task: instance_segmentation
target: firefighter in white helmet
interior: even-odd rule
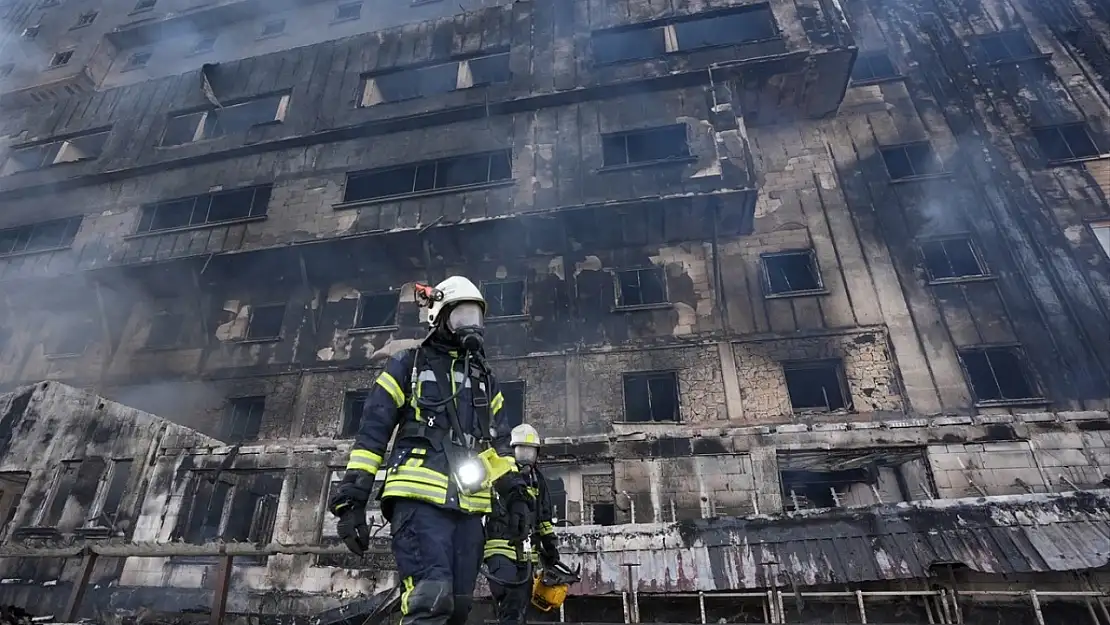
[[[391,359],[377,379],[365,405],[357,438],[349,457],[346,473],[328,508],[338,518],[337,531],[352,552],[363,554],[370,544],[365,512],[379,468],[387,472],[380,495],[382,511],[391,524],[392,549],[402,586],[402,625],[464,625],[471,608],[473,593],[482,562],[483,516],[491,511],[493,488],[507,499],[523,499],[524,484],[510,454],[510,423],[522,417],[503,412],[504,399],[486,362],[483,346],[485,300],[477,287],[465,277],[453,276],[432,287],[417,285],[418,302],[428,307],[429,334],[419,347],[400,352]],[[524,534],[530,512],[518,505],[508,523]],[[391,455],[383,457],[395,429],[396,434]]]
[[[535,591],[533,585],[533,570],[556,566],[560,560],[553,522],[553,512],[548,484],[536,464],[541,442],[537,430],[529,424],[521,424],[511,430],[511,444],[514,457],[526,486],[524,494],[528,499],[529,509],[536,511],[529,534],[524,541],[514,534],[509,521],[514,500],[497,496],[492,513],[487,517],[484,557],[488,572],[491,593],[497,605],[496,614],[499,625],[520,625],[523,621],[530,601]]]

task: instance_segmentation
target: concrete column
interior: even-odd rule
[[[743,412],[741,391],[732,343],[725,341],[718,344],[718,349],[721,366],[722,377],[725,393],[726,409],[728,420],[732,422],[742,422],[744,418]]]

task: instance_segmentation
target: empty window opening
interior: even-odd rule
[[[364,556],[357,556],[344,550],[342,554],[316,556],[316,565],[343,568],[357,568],[366,566]],[[329,513],[323,513],[324,518],[320,543],[324,545],[338,546],[343,544],[337,533],[337,518]],[[372,536],[381,530],[387,524],[380,510],[380,501],[373,496],[367,505],[367,522]],[[330,501],[341,483],[345,473],[344,469],[340,468],[331,470],[330,481],[326,501]],[[379,471],[372,491],[377,493],[385,477],[385,471]]]
[[[952,238],[922,242],[921,248],[929,278],[933,281],[955,279],[986,275],[984,270],[969,238],[965,237]]]
[[[776,37],[778,33],[771,12],[767,7],[763,6],[737,12],[677,22],[673,26],[678,51],[699,49],[711,47],[742,44]]]
[[[450,189],[459,189],[503,181],[511,180],[510,153],[507,149],[494,152],[453,157],[420,163],[348,174],[343,202],[355,202]]]
[[[222,439],[224,442],[235,443],[258,440],[265,409],[265,396],[259,396],[247,397],[233,398],[229,400],[226,423],[224,423]]]
[[[399,297],[397,293],[380,293],[376,294],[364,294],[360,295],[356,313],[354,328],[371,328],[392,327],[396,325]]]
[[[36,525],[47,527],[56,527],[61,520],[67,503],[77,484],[81,469],[82,460],[69,460],[63,461],[55,476],[48,500],[48,504],[41,509]]]
[[[360,427],[363,413],[369,394],[369,390],[358,390],[345,393],[344,399],[343,418],[338,434],[338,438],[352,438],[356,436]]]
[[[1024,359],[1017,347],[995,347],[969,348],[959,350],[959,355],[978,401],[1008,401],[1040,398],[1040,394],[1031,380]]]
[[[41,25],[35,25],[26,28],[23,30],[21,36],[26,39],[33,39],[37,36],[41,29]]]
[[[120,509],[130,480],[133,460],[129,459],[119,459],[112,461],[107,479],[102,482],[98,496],[98,501],[94,504],[93,511],[88,521],[89,526],[114,528],[120,514]]]
[[[216,138],[238,133],[243,133],[256,126],[282,122],[285,117],[289,101],[289,94],[275,94],[220,108],[170,116],[160,144],[165,147],[185,144],[191,142]]]
[[[132,11],[134,13],[152,10],[155,6],[157,4],[157,0],[138,0],[138,1]]]
[[[389,102],[395,102],[445,93],[460,89],[507,82],[511,76],[508,53],[500,51],[467,59],[423,67],[407,68],[364,77],[360,106],[364,107]]]
[[[1049,161],[1062,161],[1099,156],[1100,152],[1098,148],[1084,123],[1074,123],[1049,127],[1035,128],[1033,132],[1036,140],[1045,159]]]
[[[260,339],[273,339],[280,338],[286,306],[283,302],[282,304],[260,305],[252,307],[246,335],[247,340]]]
[[[195,42],[189,53],[191,55],[203,54],[212,50],[217,40],[217,35],[201,35]]]
[[[545,477],[552,508],[552,522],[556,525],[566,525],[567,515],[567,495],[564,478],[551,475],[548,471],[545,471]]]
[[[13,149],[4,167],[4,175],[25,171],[44,168],[65,163],[72,163],[97,159],[102,153],[110,131],[99,131],[61,140]]]
[[[665,271],[662,267],[651,267],[647,268],[617,271],[618,299],[618,308],[652,305],[667,303]]]
[[[148,348],[168,348],[178,346],[181,342],[182,332],[185,325],[185,314],[164,310],[153,314],[150,329],[145,345]]]
[[[1098,243],[1108,257],[1110,257],[1110,222],[1102,222],[1092,224],[1090,225]]]
[[[201,544],[218,540],[267,544],[271,541],[276,518],[277,505],[281,494],[284,476],[282,471],[222,471],[220,472],[194,472],[193,485],[182,504],[182,511],[174,536],[189,543]]]
[[[353,20],[361,18],[362,2],[344,2],[337,6],[335,21]]]
[[[83,354],[95,335],[99,330],[99,325],[91,318],[84,319],[70,320],[54,340],[48,340],[45,345],[45,355],[52,357],[67,356],[78,356]]]
[[[124,70],[129,70],[142,68],[146,66],[152,57],[152,52],[145,51],[135,53],[129,56],[125,65]]]
[[[939,160],[928,142],[919,142],[910,144],[880,148],[884,162],[892,179],[896,180],[943,173],[943,169]]]
[[[508,422],[512,428],[524,422],[525,406],[525,398],[526,386],[524,381],[511,381],[500,383],[499,390],[504,399],[502,407],[498,414],[507,416]]]
[[[272,190],[271,184],[257,187],[253,187],[165,201],[145,206],[142,209],[136,234],[215,224],[243,219],[265,217]]]
[[[73,51],[71,49],[66,51],[58,52],[53,55],[49,63],[49,67],[53,68],[63,66],[69,63],[73,55]]]
[[[815,256],[811,250],[766,254],[762,256],[765,278],[769,295],[776,295],[802,293],[818,291],[822,289],[822,283]]]
[[[595,503],[591,505],[591,519],[593,524],[603,526],[612,526],[616,524],[616,511],[614,503]]]
[[[0,230],[0,256],[65,248],[70,246],[74,240],[82,222],[81,216],[71,218],[55,220]]]
[[[867,52],[859,54],[852,68],[851,80],[855,83],[862,83],[896,77],[898,73],[886,52]]]
[[[789,510],[853,507],[928,499],[933,491],[928,467],[923,448],[891,448],[883,449],[781,452],[777,455],[784,507]]]
[[[623,382],[625,413],[625,420],[629,422],[679,422],[679,399],[677,375],[675,372],[647,372],[643,373],[624,374]]]
[[[76,24],[75,24],[74,28],[82,27],[90,25],[94,22],[97,17],[98,13],[97,11],[89,11],[81,14],[78,19]]]
[[[24,472],[0,472],[0,539],[5,535],[16,515],[30,478],[30,473]]]
[[[1024,58],[1036,55],[1037,51],[1028,40],[1024,31],[1009,31],[1005,32],[983,35],[978,38],[978,48],[979,58],[981,62],[991,63]]]
[[[283,18],[266,22],[263,26],[259,37],[265,37],[274,36],[283,33],[286,27],[286,22]]]
[[[690,157],[685,124],[678,124],[664,127],[605,135],[602,136],[603,164],[607,167],[656,162]]]
[[[487,282],[482,285],[483,294],[487,304],[486,316],[490,318],[519,316],[524,314],[525,310],[524,303],[525,283],[522,279],[512,281]]]
[[[847,410],[851,408],[840,361],[826,360],[822,361],[805,361],[784,363],[783,368],[791,405],[794,411],[803,412]]]
[[[663,55],[668,51],[665,38],[665,31],[663,27],[653,27],[595,33],[591,36],[593,53],[596,64],[608,64],[636,60],[655,58]]]

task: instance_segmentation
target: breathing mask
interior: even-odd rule
[[[538,447],[527,445],[518,445],[513,448],[514,457],[518,465],[527,466],[534,465],[538,457]]]
[[[451,308],[446,322],[447,328],[458,340],[461,347],[468,351],[479,351],[483,348],[484,315],[482,306],[476,302],[462,302]]]

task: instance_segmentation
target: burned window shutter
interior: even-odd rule
[[[216,97],[215,92],[212,86],[212,80],[211,76],[215,69],[217,64],[203,64],[201,70],[201,87],[203,94],[207,101],[217,108],[222,108],[222,105]]]

